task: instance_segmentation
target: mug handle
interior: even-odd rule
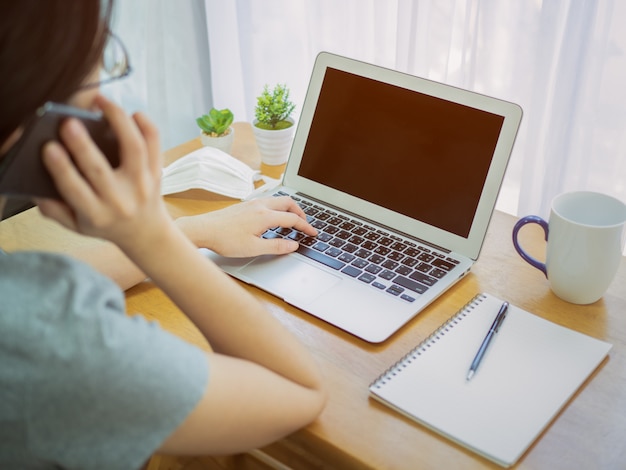
[[[529,223],[535,223],[539,225],[543,228],[545,235],[545,240],[548,240],[549,227],[547,222],[540,217],[532,215],[521,218],[516,224],[513,229],[512,236],[514,247],[520,256],[532,266],[542,271],[547,279],[547,271],[545,263],[540,262],[526,253],[519,244],[517,239],[519,230],[525,225]]]

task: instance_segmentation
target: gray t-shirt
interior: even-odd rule
[[[114,283],[86,265],[61,255],[30,252],[7,254],[0,251],[0,468],[21,469],[61,468],[76,469],[138,469],[186,417],[202,397],[208,381],[208,366],[203,351],[164,331],[140,316],[129,317],[125,314],[124,295]]]

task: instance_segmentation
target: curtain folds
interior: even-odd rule
[[[531,213],[548,217],[551,198],[560,192],[577,189],[601,191],[626,201],[626,86],[626,13],[626,3],[613,0],[528,0],[521,2],[503,2],[496,0],[302,0],[232,1],[205,0],[211,59],[213,97],[217,106],[232,108],[238,120],[251,121],[256,97],[265,84],[288,83],[293,100],[301,106],[316,53],[325,50],[516,102],[524,108],[524,117],[498,203],[498,208],[520,216]]]

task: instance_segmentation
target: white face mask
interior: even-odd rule
[[[201,189],[211,192],[242,200],[249,199],[261,192],[277,186],[281,181],[261,175],[259,170],[252,170],[249,166],[226,153],[218,149],[210,147],[203,147],[182,157],[163,169],[161,185],[161,194],[166,195],[193,189]],[[263,185],[255,190],[255,182],[261,180],[266,181]]]

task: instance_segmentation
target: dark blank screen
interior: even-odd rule
[[[309,179],[463,237],[467,238],[497,142],[504,118],[495,114],[334,69],[328,68],[326,72],[298,174]]]

